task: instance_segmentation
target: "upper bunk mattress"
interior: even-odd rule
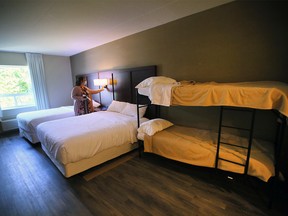
[[[270,81],[245,82],[233,83],[223,83],[209,82],[199,83],[184,81],[177,85],[171,86],[171,96],[169,105],[192,106],[228,106],[252,108],[268,110],[275,109],[279,111],[282,115],[288,116],[288,85],[282,82]],[[149,97],[152,98],[152,103],[160,105],[166,105],[161,102],[164,96],[169,94],[163,92],[163,85],[156,85],[151,88]],[[162,98],[160,102],[157,98]],[[167,84],[165,85],[168,92]],[[159,97],[160,93],[162,97]]]

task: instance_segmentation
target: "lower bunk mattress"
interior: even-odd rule
[[[174,125],[151,136],[145,135],[144,138],[144,151],[157,154],[167,158],[197,166],[210,167],[215,167],[218,133],[210,131]],[[248,175],[254,176],[266,182],[268,181],[270,177],[274,176],[273,144],[266,141],[253,139],[251,153],[249,162]],[[244,164],[246,160],[247,150],[245,149],[221,145],[219,156],[229,160]],[[223,160],[218,160],[218,168],[222,170],[238,173],[244,173],[244,167],[239,165],[227,162]],[[222,141],[229,143],[237,143],[237,145],[248,146],[248,139],[229,134],[222,134],[221,137]]]

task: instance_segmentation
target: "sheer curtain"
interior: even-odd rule
[[[37,107],[37,109],[45,109],[49,108],[49,105],[47,92],[45,78],[45,74],[43,61],[42,54],[26,53],[26,57],[29,68],[31,74],[31,78],[34,86],[35,96]]]
[[[0,105],[0,122],[3,116],[2,110],[1,107],[1,102]]]

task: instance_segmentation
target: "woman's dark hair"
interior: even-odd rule
[[[85,78],[86,77],[78,77],[76,80],[76,86],[80,86],[83,81]]]

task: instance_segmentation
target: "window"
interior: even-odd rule
[[[27,66],[6,66],[0,65],[0,99],[1,109],[11,109],[30,106],[35,106],[34,94],[29,70]]]

